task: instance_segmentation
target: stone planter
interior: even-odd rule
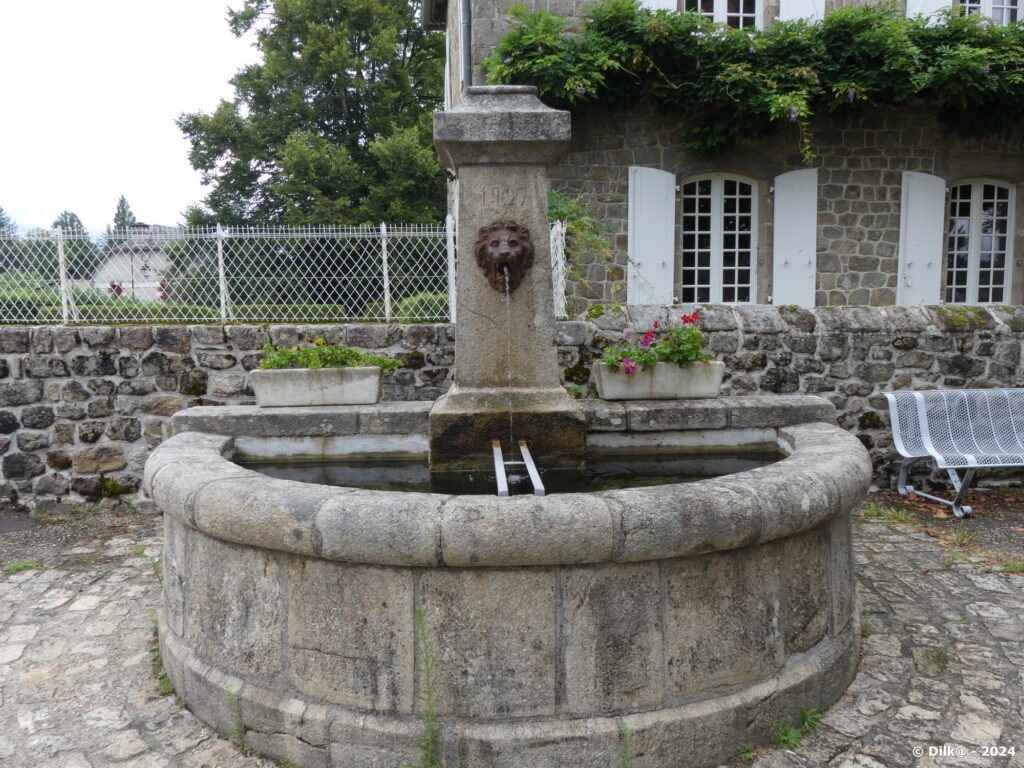
[[[725,368],[724,363],[719,361],[691,362],[684,367],[671,363],[658,362],[651,366],[639,367],[629,375],[621,370],[614,370],[603,363],[597,363],[594,369],[599,396],[606,400],[638,400],[661,399],[702,398],[716,397],[720,390]]]
[[[263,407],[372,404],[379,401],[382,389],[382,368],[375,366],[339,368],[252,370],[251,382],[259,405]]]

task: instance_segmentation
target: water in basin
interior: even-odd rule
[[[239,461],[242,465],[271,477],[318,484],[381,490],[470,495],[495,495],[496,484],[493,467],[474,470],[430,472],[426,459],[324,460],[312,461],[286,459]],[[602,455],[590,458],[578,469],[539,469],[547,493],[572,493],[629,488],[696,481],[745,471],[769,464],[783,457],[777,452],[759,451],[730,454]],[[506,467],[510,494],[533,493],[525,466],[513,464]]]

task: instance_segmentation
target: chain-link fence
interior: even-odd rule
[[[455,231],[451,215],[443,225],[297,228],[197,228],[139,227],[96,235],[79,231],[37,230],[26,234],[0,233],[0,324],[95,323],[320,322],[337,321],[422,322],[455,320]],[[564,230],[553,226],[552,265],[564,264]],[[556,278],[555,306],[564,306],[564,281]]]
[[[193,228],[137,227],[98,236],[79,231],[39,230],[22,235],[0,234],[0,323],[75,323],[361,321],[444,321],[450,317],[454,262],[454,237],[450,217],[446,225],[390,226],[355,228]]]

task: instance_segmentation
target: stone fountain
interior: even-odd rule
[[[196,716],[259,752],[303,766],[392,768],[419,761],[426,676],[424,648],[430,648],[443,764],[448,768],[589,768],[618,766],[627,741],[633,768],[714,766],[733,757],[739,744],[760,744],[804,707],[826,708],[840,696],[855,672],[860,631],[850,539],[850,511],[867,490],[872,466],[860,442],[836,426],[829,402],[809,396],[744,397],[680,402],[572,403],[558,387],[547,255],[544,169],[569,139],[567,117],[543,107],[528,88],[471,89],[462,106],[437,118],[438,146],[459,181],[459,268],[456,385],[443,401],[313,408],[199,407],[175,415],[173,436],[150,455],[143,486],[164,512],[165,532],[160,640],[163,661],[176,690]],[[658,454],[772,448],[782,460],[755,469],[691,483],[511,498],[337,487],[267,477],[236,462],[270,457],[415,456],[445,467],[488,452],[491,439],[506,435],[511,411],[515,437],[527,437],[541,465],[611,451]],[[524,230],[532,234],[532,267],[523,240]]]

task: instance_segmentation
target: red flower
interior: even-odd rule
[[[655,329],[659,329],[660,327],[660,322],[656,319],[653,323],[652,327]]]
[[[681,319],[684,324],[689,325],[697,322],[699,316],[697,310],[695,310],[690,314],[681,316]]]

